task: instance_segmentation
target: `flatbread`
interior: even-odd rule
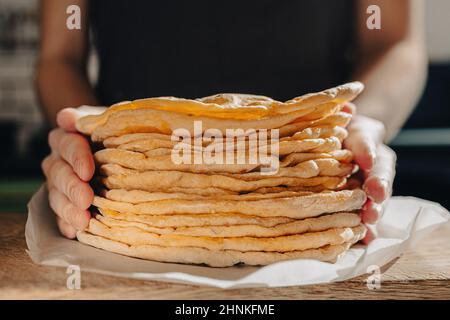
[[[240,201],[213,199],[205,200],[194,200],[172,199],[134,204],[123,202],[109,200],[105,198],[97,196],[94,197],[93,205],[100,208],[105,208],[117,211],[138,214],[160,215],[181,214],[187,213],[191,214],[224,213],[237,213],[267,217],[281,216],[300,219],[317,216],[326,213],[344,211],[351,211],[360,209],[366,200],[366,193],[360,189],[354,190],[346,190],[335,192],[320,193],[296,197],[266,199],[250,201]]]
[[[101,174],[107,176],[101,181],[110,189],[126,189],[130,190],[135,189],[150,191],[159,191],[174,187],[185,188],[190,188],[195,186],[195,188],[217,188],[237,192],[249,192],[263,187],[288,186],[296,187],[297,186],[308,187],[321,185],[328,189],[335,189],[345,183],[345,177],[318,177],[306,178],[284,177],[273,177],[269,175],[258,175],[262,179],[251,181],[246,181],[228,176],[213,174],[210,175],[176,171],[138,171],[124,168],[118,165],[110,164],[105,164],[100,167]]]
[[[228,238],[212,237],[199,237],[168,234],[161,235],[140,230],[142,229],[131,227],[109,227],[102,223],[96,219],[91,219],[86,232],[131,245],[156,245],[168,247],[200,247],[215,251],[222,250],[251,251],[282,252],[312,249],[318,248],[328,245],[337,245],[352,241],[356,237],[358,238],[367,231],[363,224],[356,227],[350,228],[334,228],[323,231],[294,235],[264,238],[244,237],[232,237]]]
[[[137,228],[143,231],[158,234],[168,234],[192,236],[215,237],[274,237],[323,231],[333,228],[355,227],[359,225],[361,221],[360,215],[353,213],[336,213],[334,214],[325,215],[315,218],[311,218],[284,223],[269,227],[257,225],[244,225],[212,226],[190,227],[181,226],[166,228],[155,227],[149,224],[138,222],[120,220],[100,215],[95,216],[97,219],[108,227],[128,227]]]
[[[172,199],[199,200],[205,200],[212,198],[208,196],[180,193],[149,192],[141,190],[134,190],[116,189],[108,190],[104,189],[100,190],[99,194],[108,199],[111,200],[133,203],[138,203]],[[312,194],[312,192],[302,191],[283,191],[285,192],[269,193],[226,194],[219,194],[214,197],[214,199],[232,200],[241,201],[247,201],[263,199],[292,197],[308,195]]]
[[[314,139],[321,138],[336,137],[342,141],[347,137],[348,133],[346,129],[342,127],[336,126],[315,126],[317,127],[307,128],[295,133],[292,137],[285,137],[281,139],[281,141],[288,140],[295,140]],[[127,134],[117,137],[111,137],[104,140],[103,144],[105,148],[117,148],[123,145],[134,142],[146,140],[154,140],[171,141],[172,137],[171,135],[162,134],[158,133],[134,133],[132,134]],[[205,141],[203,145],[208,145],[209,143]]]
[[[280,139],[280,141],[293,140],[315,139],[320,138],[325,138],[334,137],[338,138],[341,142],[348,136],[348,132],[345,128],[338,126],[334,126],[330,125],[328,126],[318,126],[304,129],[295,133],[291,136],[284,137]]]
[[[147,156],[143,153],[118,149],[103,149],[96,152],[94,156],[97,163],[102,164],[117,164],[124,167],[142,171],[147,170],[180,171],[199,173],[217,172],[239,173],[248,172],[260,167],[260,163],[252,164],[207,164],[182,164],[175,164],[171,157],[171,150],[165,148],[165,155],[153,156]]]
[[[334,159],[316,159],[302,162],[292,167],[285,167],[279,168],[278,172],[270,177],[286,177],[309,178],[320,176],[329,177],[347,177],[355,172],[357,168],[356,164],[344,163],[342,164],[338,161]],[[261,178],[265,179],[267,176],[262,176],[260,172],[249,172],[251,173],[235,174],[230,174],[222,173],[222,175],[245,181],[251,181],[260,180]]]
[[[182,193],[194,195],[210,196],[221,195],[235,195],[239,194],[238,192],[222,189],[214,187],[199,188],[195,187],[188,188],[182,187],[178,187],[174,186],[176,187],[169,187],[162,189],[156,191],[161,191],[169,193]],[[112,190],[112,185],[105,185],[111,188]],[[150,188],[152,192],[152,190],[154,189]]]
[[[171,157],[171,153],[167,149],[167,154],[155,156],[147,156],[143,153],[125,150],[107,148],[96,152],[94,156],[97,163],[102,164],[116,164],[126,168],[135,169],[141,171],[153,171],[157,170],[164,171],[180,171],[198,173],[244,173],[259,169],[261,166],[267,166],[260,162],[253,164],[203,164],[178,164],[174,163]],[[279,161],[280,168],[294,166],[306,161],[327,158],[336,160],[340,162],[349,163],[352,159],[352,153],[347,150],[337,150],[327,153],[290,153]]]
[[[353,99],[363,90],[363,84],[356,82],[319,92],[298,97],[283,103],[264,96],[241,94],[220,94],[193,100],[170,97],[151,98],[125,102],[114,105],[101,114],[83,117],[76,122],[78,131],[90,135],[93,142],[102,142],[106,149],[97,152],[94,157],[99,168],[95,188],[103,196],[95,196],[94,203],[100,213],[90,220],[87,230],[76,233],[79,241],[120,254],[158,261],[205,264],[220,267],[243,263],[251,265],[261,265],[289,259],[310,258],[325,261],[334,261],[354,243],[363,238],[366,230],[356,212],[366,202],[366,196],[357,183],[346,179],[358,169],[352,162],[352,152],[342,149],[342,143],[348,134],[346,128],[352,116],[342,111],[344,103]],[[245,152],[246,164],[178,164],[172,161],[172,150],[181,143],[172,139],[173,130],[184,129],[183,134],[198,135],[209,129],[221,130],[240,129],[247,143],[228,145],[217,140],[204,140],[191,149],[191,156],[208,155],[216,160],[227,151]],[[273,129],[279,130],[280,143],[275,145],[271,140],[250,144],[248,135],[255,130],[269,130]],[[250,154],[268,152],[273,161],[250,163]],[[279,163],[279,169],[274,175],[265,175],[257,171]]]
[[[134,133],[132,134],[127,134],[120,136],[115,136],[105,139],[103,142],[104,147],[109,148],[116,148],[121,145],[124,144],[136,141],[153,139],[157,139],[162,140],[171,141],[171,135],[162,134],[158,133]]]
[[[162,148],[158,148],[153,150],[145,152],[145,154],[147,157],[160,156],[171,156],[172,150],[173,149]]]
[[[341,143],[339,139],[335,137],[331,137],[327,138],[309,139],[301,140],[279,141],[279,150],[278,154],[282,156],[287,155],[293,153],[310,152],[317,153],[325,153],[334,151],[342,149]]]
[[[342,144],[340,139],[336,137],[328,137],[330,138],[302,140],[291,143],[285,143],[278,144],[278,147],[274,144],[267,145],[263,144],[259,147],[259,151],[266,153],[267,149],[267,156],[286,156],[293,153],[327,153],[331,154],[342,151],[341,148]],[[140,151],[148,157],[161,156],[171,156],[173,148],[158,148],[146,151]],[[245,156],[246,162],[248,162],[249,156],[249,151],[246,149]],[[200,151],[192,151],[192,158],[195,153],[203,153]],[[235,160],[236,158],[237,151],[235,151]],[[252,152],[257,151],[252,148]],[[277,147],[279,151],[275,151]]]
[[[316,120],[308,121],[303,121],[302,119],[283,125],[279,127],[279,137],[289,137],[307,128],[310,128],[326,126],[338,126],[343,128],[347,127],[352,118],[352,114],[345,112],[338,112]]]
[[[159,228],[184,227],[182,226],[191,227],[214,226],[256,225],[266,227],[272,227],[277,225],[294,221],[294,219],[285,217],[262,217],[232,213],[195,214],[153,215],[140,215],[116,211],[104,208],[98,208],[102,215],[108,217],[119,220],[144,223]]]
[[[271,155],[277,146],[278,148],[277,155],[286,155],[295,152],[314,152],[318,153],[323,152],[330,152],[341,149],[341,142],[337,137],[331,136],[333,137],[297,140],[297,139],[279,141],[278,145],[263,143],[255,147],[250,147],[249,143],[245,143],[245,149],[239,148],[237,143],[233,143],[231,147],[227,147],[227,143],[217,144],[211,144],[206,147],[198,147],[185,143],[153,139],[133,141],[119,146],[116,148],[123,150],[134,151],[144,153],[157,149],[169,149],[171,150],[178,144],[185,146],[191,150],[192,152],[205,153],[209,150],[216,150],[217,157],[223,154],[220,158],[225,159],[225,152],[233,152],[237,153],[237,150],[245,150],[246,153],[255,152],[253,153],[264,151]],[[216,146],[221,149],[213,149]]]
[[[357,171],[359,167],[355,164],[349,163],[341,163],[337,160],[331,158],[329,159],[317,159],[312,161],[318,166],[319,170],[319,176],[334,176],[347,177],[351,175]],[[298,165],[294,166],[297,167]],[[288,168],[283,168],[286,169]]]
[[[342,150],[338,150],[327,153],[292,153],[282,158],[279,163],[280,167],[285,167],[294,166],[305,161],[311,160],[322,159],[334,159],[340,162],[346,163],[350,163],[353,159],[353,155],[351,151],[344,149]]]
[[[185,128],[193,135],[194,131],[194,121],[202,121],[203,130],[213,128],[221,130],[241,128],[245,130],[250,129],[269,129],[278,128],[293,122],[303,116],[310,115],[308,119],[315,118],[320,118],[329,112],[320,112],[322,104],[331,104],[340,105],[355,98],[363,89],[363,85],[358,82],[353,82],[317,93],[307,95],[293,99],[285,103],[277,102],[266,97],[260,99],[256,96],[243,99],[241,95],[223,95],[218,99],[198,101],[170,97],[145,99],[122,103],[108,108],[103,114],[86,116],[77,120],[76,125],[78,131],[90,135],[93,141],[102,141],[110,137],[133,133],[157,133],[170,134],[174,129]]]
[[[97,248],[124,255],[138,258],[162,262],[190,264],[204,264],[213,267],[228,267],[242,263],[248,265],[267,265],[272,263],[286,260],[301,259],[311,259],[328,262],[334,262],[349,249],[353,242],[357,242],[359,239],[347,243],[302,251],[294,251],[281,253],[275,252],[243,252],[230,250],[218,251],[213,251],[203,248],[185,247],[181,248],[177,247],[165,247],[153,245],[129,245],[102,237],[93,235],[86,232],[81,231],[77,233],[77,239],[81,242]]]

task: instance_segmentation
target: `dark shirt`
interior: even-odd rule
[[[287,1],[263,0],[193,1],[179,0],[169,1],[131,0],[123,1],[101,0],[90,0],[90,19],[100,62],[100,67],[97,91],[100,101],[106,105],[123,100],[168,95],[189,98],[194,98],[221,92],[232,92],[262,94],[281,100],[286,100],[304,93],[328,88],[346,81],[352,72],[352,57],[354,53],[354,5],[352,0],[291,0]]]

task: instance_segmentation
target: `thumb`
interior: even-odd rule
[[[58,112],[57,117],[57,125],[64,130],[70,132],[77,132],[76,123],[77,119],[86,115],[98,114],[103,112],[107,108],[103,107],[82,106],[78,108],[65,108]]]

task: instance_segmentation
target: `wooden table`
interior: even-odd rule
[[[226,290],[214,288],[149,281],[133,280],[82,272],[80,290],[70,290],[66,288],[66,270],[62,268],[35,265],[25,252],[24,227],[27,215],[21,214],[0,214],[0,299],[174,299],[407,299],[411,298],[428,299],[450,299],[450,224],[445,225],[426,239],[421,244],[392,263],[383,271],[381,289],[369,290],[366,283],[366,275],[343,282],[318,285],[277,288],[231,289]]]

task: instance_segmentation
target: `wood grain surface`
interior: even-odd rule
[[[66,288],[67,271],[63,268],[39,266],[33,263],[27,255],[24,234],[26,215],[22,214],[0,214],[0,299],[450,299],[450,224],[447,224],[422,241],[420,245],[405,253],[383,269],[381,287],[370,291],[366,284],[367,275],[342,282],[318,285],[275,288],[230,289],[225,290],[214,288],[150,281],[133,280],[89,273],[81,273],[81,290],[71,290]]]

